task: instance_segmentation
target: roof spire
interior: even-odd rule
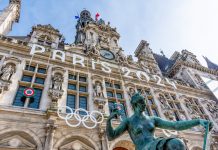
[[[163,51],[163,50],[160,49],[160,53],[161,53],[164,58],[165,56],[165,55]]]
[[[207,63],[207,65],[209,69],[218,70],[218,65],[209,60],[207,57],[203,56],[203,57]]]

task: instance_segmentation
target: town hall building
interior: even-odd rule
[[[130,100],[132,95],[138,92],[145,98],[146,104],[146,108],[145,115],[152,116],[157,116],[170,121],[176,121],[189,120],[199,118],[206,119],[212,122],[214,126],[208,137],[207,150],[218,150],[218,103],[217,98],[202,78],[218,81],[218,70],[209,68],[202,66],[193,53],[185,49],[180,52],[175,51],[170,58],[153,52],[146,40],[140,41],[133,54],[127,56],[119,43],[120,35],[116,28],[112,27],[102,19],[93,19],[90,12],[86,10],[81,11],[76,26],[76,34],[74,43],[66,44],[62,33],[51,25],[42,25],[40,24],[33,26],[28,35],[20,36],[9,36],[8,34],[12,29],[14,23],[19,22],[21,5],[21,0],[9,0],[9,4],[0,14],[0,114],[0,150],[135,150],[134,146],[127,132],[112,142],[108,140],[106,134],[106,122],[107,118],[114,109],[118,109],[121,115],[113,120],[114,127],[119,125],[123,119],[132,115],[133,110],[130,104]],[[184,142],[188,150],[201,150],[203,145],[204,129],[199,125],[198,127],[183,131],[174,131],[157,129],[155,133],[155,137],[178,137]]]

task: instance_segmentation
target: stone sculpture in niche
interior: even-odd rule
[[[138,93],[137,93],[132,96],[131,100],[131,104],[135,113],[132,116],[127,118],[123,120],[119,126],[114,129],[112,126],[111,121],[114,118],[118,115],[120,115],[118,109],[114,109],[107,121],[106,131],[107,133],[108,140],[113,140],[118,137],[126,131],[128,131],[129,134],[134,144],[135,144],[136,150],[184,150],[186,149],[185,145],[180,139],[174,138],[155,138],[154,135],[155,129],[156,127],[164,129],[177,130],[185,130],[196,126],[201,125],[206,128],[209,124],[209,129],[211,130],[213,125],[212,124],[212,123],[207,120],[200,119],[196,119],[185,121],[169,121],[153,116],[147,116],[143,113],[146,108],[145,98]]]
[[[52,89],[57,90],[62,90],[62,87],[63,79],[62,75],[57,73],[57,74],[54,75],[52,79]]]
[[[15,66],[11,64],[8,64],[2,68],[0,74],[0,78],[5,81],[10,81],[12,75],[14,74],[15,70]]]
[[[104,112],[104,109],[103,109],[105,105],[106,101],[103,91],[103,86],[101,81],[97,80],[95,82],[94,80],[93,87],[94,102],[98,107],[98,109],[102,112]]]
[[[11,83],[11,78],[12,76],[15,72],[16,65],[12,63],[7,63],[6,65],[2,66],[0,73],[0,94],[4,92],[2,91],[8,90],[9,86]]]
[[[124,50],[120,49],[116,54],[116,61],[122,64],[123,65],[128,65],[128,61],[126,57],[123,53],[122,51]]]
[[[98,81],[97,80],[94,86],[94,96],[97,97],[104,97],[103,94],[103,88],[100,82]]]
[[[62,85],[63,81],[63,77],[62,74],[58,73],[55,73],[53,77],[52,76],[52,80],[50,88],[48,92],[48,95],[51,97],[52,101],[50,109],[56,111],[57,109],[57,105],[58,99],[60,99],[62,97],[63,93]]]
[[[128,93],[131,98],[135,93],[135,89],[133,87],[129,87]]]

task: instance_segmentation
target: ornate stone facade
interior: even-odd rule
[[[201,118],[211,120],[214,124],[214,128],[210,135],[208,149],[217,150],[218,144],[218,116],[217,99],[209,89],[202,83],[201,76],[203,75],[218,80],[218,72],[201,66],[194,55],[187,50],[183,50],[181,54],[177,52],[169,59],[164,56],[153,53],[147,41],[141,41],[135,52],[135,56],[139,59],[135,62],[132,56],[126,56],[118,43],[120,36],[115,29],[101,19],[97,21],[91,18],[91,14],[88,10],[81,11],[80,18],[76,26],[77,32],[74,44],[65,44],[63,37],[59,31],[50,25],[38,25],[33,27],[29,35],[23,39],[15,37],[0,36],[0,109],[1,113],[0,120],[0,150],[10,149],[53,150],[134,150],[134,146],[127,134],[123,135],[114,141],[109,142],[105,134],[105,120],[95,128],[90,130],[83,126],[75,127],[68,126],[64,120],[59,118],[57,114],[57,108],[60,108],[60,113],[64,114],[69,113],[65,106],[67,106],[75,110],[81,108],[90,111],[98,111],[103,113],[106,118],[114,107],[118,106],[122,112],[121,116],[114,120],[114,126],[118,126],[123,117],[132,115],[133,110],[130,106],[130,97],[136,92],[140,92],[145,98],[147,104],[145,113],[150,116],[155,115],[172,121],[187,120],[195,118]],[[158,129],[155,136],[176,136],[182,139],[189,150],[201,149],[203,142],[203,132],[199,129],[194,129],[176,132]],[[25,97],[23,93],[24,89],[29,87],[33,88],[35,92],[34,96],[30,97]],[[76,118],[69,121],[73,124],[77,124]],[[92,121],[87,121],[88,126],[92,124]],[[79,112],[81,116],[86,114]]]

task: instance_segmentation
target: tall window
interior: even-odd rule
[[[170,93],[166,92],[164,93],[160,93],[158,99],[160,101],[161,107],[164,113],[164,114],[168,120],[178,121],[181,120],[186,120],[186,118],[184,110],[183,111],[181,105],[179,101],[174,93]]]
[[[37,109],[39,108],[40,101],[42,93],[42,89],[40,89],[34,88],[35,93],[33,97],[29,98],[26,98],[24,94],[24,89],[28,87],[20,86],[18,89],[18,90],[13,103],[14,106],[18,106],[22,107],[27,106],[28,108],[32,108]]]
[[[67,106],[68,106],[74,109],[81,108],[88,110],[88,89],[87,76],[86,74],[78,73],[73,73],[73,72],[68,75],[68,89],[67,94],[68,92],[67,101]],[[80,113],[83,115],[85,113],[81,111]],[[68,109],[67,112],[69,112]]]
[[[29,62],[27,62],[28,65],[26,65],[23,71],[23,76],[20,82],[19,81],[19,86],[13,104],[15,106],[26,107],[30,108],[39,109],[40,101],[42,94],[42,92],[44,87],[44,83],[46,76],[46,66],[45,66],[32,62],[30,66],[29,66]],[[34,89],[35,93],[33,97],[29,98],[25,97],[24,93],[24,89],[30,87]]]
[[[23,107],[25,103],[25,98],[23,92],[26,87],[25,86],[21,86],[19,87],[14,100],[13,105],[15,106],[19,106]]]
[[[34,88],[35,92],[34,96],[32,96],[34,97],[30,99],[28,106],[29,108],[33,108],[38,109],[39,107],[41,97],[42,93],[42,89],[40,89]]]
[[[67,97],[67,106],[73,109],[75,109],[76,105],[75,104],[76,100],[76,96],[72,94],[68,94]],[[69,111],[67,108],[67,113],[69,113]]]
[[[138,85],[137,90],[145,99],[146,103],[146,107],[145,114],[151,116],[159,116],[159,112],[158,111],[157,106],[154,101],[153,94],[152,96],[150,88],[147,87],[143,87],[139,86]]]
[[[193,119],[197,118],[208,119],[208,117],[205,113],[203,108],[200,104],[198,100],[198,99],[190,97],[189,97],[185,99],[185,105],[188,111],[188,114],[189,112],[191,118]]]
[[[125,100],[123,98],[123,90],[120,82],[118,81],[113,81],[107,80],[105,83],[107,92],[108,104],[110,113],[115,109],[119,109],[122,118],[125,118],[127,113],[126,110]]]

